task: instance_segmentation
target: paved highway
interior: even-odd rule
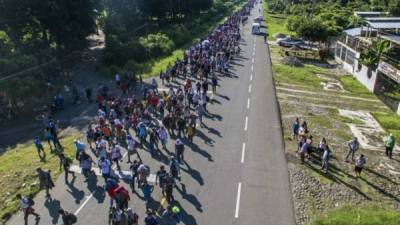
[[[182,208],[183,224],[190,225],[228,225],[232,224],[251,225],[295,225],[294,215],[289,184],[288,170],[284,150],[278,106],[274,88],[267,44],[265,44],[262,36],[251,35],[251,23],[258,14],[261,3],[253,10],[248,22],[242,29],[241,55],[233,61],[231,69],[233,77],[221,77],[217,92],[208,108],[210,115],[205,121],[206,127],[198,129],[199,133],[185,153],[186,164],[182,168],[182,178],[174,192],[174,196]],[[109,199],[102,190],[103,179],[99,176],[97,182],[85,183],[82,175],[78,174],[72,185],[65,185],[62,175],[57,181],[56,186],[51,192],[52,199],[46,199],[42,191],[35,199],[35,207],[41,218],[38,224],[63,224],[57,210],[61,207],[78,215],[78,224],[97,225],[108,224],[108,215]],[[160,165],[169,163],[166,155],[153,158],[144,150],[141,155],[145,163],[151,167],[154,174]],[[144,224],[145,206],[139,195],[131,194],[130,206],[140,214],[140,224]],[[161,196],[161,191],[156,186],[150,206],[155,212],[167,204]],[[23,225],[22,214],[18,214],[9,221],[9,225]],[[125,159],[121,170],[129,171]],[[35,224],[34,218],[30,217],[29,224]],[[169,148],[171,152],[174,148],[171,141]],[[151,175],[150,182],[155,179]]]

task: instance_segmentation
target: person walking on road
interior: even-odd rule
[[[47,171],[43,171],[40,167],[36,169],[38,175],[39,181],[39,185],[40,189],[45,189],[46,191],[46,197],[50,197],[50,195],[49,190],[53,188],[55,186],[53,182],[50,174],[50,170],[46,172]]]
[[[148,209],[148,205],[151,198],[151,195],[154,189],[155,188],[146,181],[148,180],[144,180],[142,186],[141,184],[141,188],[143,193],[144,202],[145,200],[146,209]]]
[[[162,190],[162,194],[165,195],[163,188],[163,187],[165,183],[167,173],[164,166],[162,165],[161,165],[159,170],[157,171],[156,176],[156,185],[158,184],[159,186]]]
[[[168,203],[170,203],[174,201],[173,190],[174,185],[175,187],[175,182],[174,178],[171,174],[167,174],[166,179],[164,186],[164,190],[166,199]]]
[[[102,175],[105,181],[112,175],[110,175],[111,173],[111,162],[107,159],[105,157],[101,157],[98,163],[98,165],[100,169]]]
[[[355,152],[359,149],[359,143],[357,137],[354,137],[348,144],[348,152],[345,158],[345,162],[348,162],[348,159],[351,154],[351,158],[354,163],[354,156]]]
[[[386,149],[385,153],[388,158],[389,156],[389,159],[392,159],[392,156],[393,150],[395,146],[396,140],[394,136],[392,135],[394,134],[391,134],[386,138],[385,143],[385,149]]]
[[[68,175],[71,174],[75,177],[75,173],[72,171],[70,171],[71,160],[67,157],[66,157],[64,153],[60,153],[59,157],[60,159],[60,167],[62,166],[64,170],[65,182],[66,183],[68,183]]]
[[[137,151],[137,148],[139,144],[131,135],[128,135],[127,138],[127,149],[128,163],[131,163],[131,156],[135,154],[137,154],[137,155],[140,160],[140,156]]]
[[[22,210],[24,217],[24,224],[27,225],[28,223],[28,219],[29,215],[34,215],[37,222],[38,221],[40,220],[40,215],[34,212],[36,211],[33,208],[34,203],[33,199],[29,197],[23,196],[21,194],[17,194],[16,197],[19,201],[20,209]]]
[[[58,213],[61,215],[63,223],[63,225],[72,225],[77,223],[77,216],[74,214],[62,209],[59,209]]]
[[[181,162],[184,161],[184,153],[185,147],[182,141],[180,140],[182,139],[177,139],[175,145],[175,149],[177,158],[179,163],[183,163]]]
[[[133,194],[135,191],[135,182],[137,182],[138,176],[138,169],[141,164],[141,162],[137,160],[134,160],[131,166],[130,165],[131,175],[132,177],[130,185],[132,192]]]

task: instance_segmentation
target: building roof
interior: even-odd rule
[[[345,30],[343,32],[350,36],[357,37],[357,36],[361,36],[361,32],[362,30],[366,31],[367,29],[367,27],[355,27],[357,28],[353,28]],[[372,31],[376,31],[376,29],[372,29]]]
[[[394,35],[387,34],[383,35],[380,35],[381,38],[388,40],[391,42],[395,43],[399,45],[400,45],[400,35]]]
[[[369,11],[356,11],[355,10],[354,15],[361,17],[378,17],[382,15],[386,15],[388,14],[387,12],[383,12]]]
[[[400,22],[373,22],[367,21],[367,24],[371,27],[377,29],[400,29]]]
[[[353,28],[345,30],[343,32],[350,36],[356,37],[354,36],[360,36],[361,34],[361,27],[355,27],[357,28]]]
[[[400,17],[366,17],[365,20],[371,22],[400,22]]]

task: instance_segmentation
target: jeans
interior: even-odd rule
[[[351,155],[351,158],[353,162],[354,160],[354,155],[356,150],[349,148],[348,152],[345,159],[347,161],[350,155]]]
[[[322,170],[326,173],[327,173],[329,165],[329,159],[323,159],[322,162]]]

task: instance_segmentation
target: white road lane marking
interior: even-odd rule
[[[79,213],[85,206],[97,191],[98,190],[94,190],[89,196],[86,196],[86,199],[74,213],[76,215],[80,214]],[[75,166],[75,170],[80,171],[81,173],[81,168],[79,166],[73,165],[70,168],[70,170],[74,171],[73,169]],[[97,168],[94,168],[93,169],[97,176],[97,174],[97,173],[99,174],[101,175],[100,170]],[[122,157],[123,160],[126,157],[127,153],[126,151]],[[114,170],[116,167],[116,165],[114,165],[112,169]],[[97,169],[97,172],[96,174],[96,169]]]
[[[247,131],[248,127],[248,118],[246,115],[245,122],[244,130]]]
[[[86,200],[82,203],[82,205],[73,213],[77,216],[79,213],[89,201],[93,196],[96,192],[97,191],[93,191],[89,196],[86,196]]]
[[[252,59],[252,63],[254,63],[254,56]]]
[[[119,171],[114,168],[112,173],[116,176],[117,176],[121,179],[125,179],[130,180],[131,178],[131,173],[132,172],[123,170]],[[70,168],[70,171],[81,174],[82,172],[81,168],[80,167],[76,165],[72,165]],[[150,183],[155,183],[156,181],[156,175],[151,173],[147,179],[147,181]],[[100,172],[99,168],[92,168],[92,170],[96,175],[97,176],[101,176],[101,172]]]
[[[247,109],[251,108],[250,107],[250,98],[248,98],[247,101]]]
[[[253,78],[253,73],[251,73],[250,80],[251,82]]]
[[[251,70],[253,73],[254,69],[254,65],[252,65]]]
[[[251,93],[252,87],[251,83],[249,86],[248,92]]]
[[[241,191],[241,182],[239,182],[238,185],[237,199],[236,202],[235,217],[236,218],[240,217],[239,216],[240,199]]]
[[[243,142],[242,148],[241,163],[244,163],[245,151],[246,147],[246,143]]]

